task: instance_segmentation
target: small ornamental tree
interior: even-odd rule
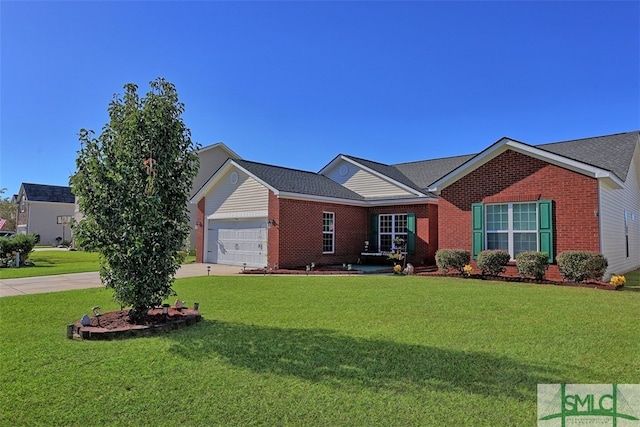
[[[184,108],[172,83],[160,78],[150,83],[152,89],[142,98],[138,97],[136,84],[126,84],[124,96],[115,95],[108,108],[110,120],[104,127],[99,137],[95,138],[92,131],[81,129],[79,136],[81,147],[76,158],[77,170],[70,180],[84,218],[72,226],[77,244],[85,249],[99,251],[101,261],[101,280],[109,288],[113,288],[115,300],[123,306],[131,306],[130,318],[140,321],[149,308],[160,305],[162,301],[175,293],[172,288],[174,276],[180,265],[180,250],[189,234],[187,203],[193,180],[199,168],[199,160],[195,151],[198,147],[192,143],[189,130],[181,118]]]

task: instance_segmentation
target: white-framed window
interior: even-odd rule
[[[327,254],[335,252],[335,213],[331,212],[323,212],[323,234],[322,249],[323,253]]]
[[[397,238],[403,239],[406,243],[407,239],[407,213],[403,214],[380,214],[378,217],[378,240],[379,238],[378,246],[380,251],[387,252],[393,251],[395,249],[394,240]]]
[[[538,220],[537,205],[535,202],[525,203],[489,204],[486,207],[485,217],[486,249],[492,250],[499,249],[509,252],[513,260],[519,252],[530,251],[538,251]]]

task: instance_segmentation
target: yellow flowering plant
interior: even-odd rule
[[[626,284],[626,279],[624,275],[613,275],[610,280],[610,284],[614,285],[614,286],[618,287],[622,286]]]
[[[473,267],[470,265],[468,264],[463,267],[463,271],[466,276],[470,276],[473,270]]]

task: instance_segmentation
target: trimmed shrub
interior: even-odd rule
[[[438,268],[444,273],[448,273],[449,269],[453,269],[463,274],[465,265],[469,264],[471,257],[470,251],[455,249],[442,249],[437,251],[435,257]]]
[[[19,234],[10,239],[10,240],[13,247],[13,251],[20,251],[24,254],[28,254],[31,253],[36,243],[36,239],[34,235]],[[22,255],[26,257],[28,255]]]
[[[505,271],[505,267],[509,262],[511,258],[509,253],[503,250],[486,250],[479,253],[477,259],[477,265],[481,270],[483,275],[492,275],[497,276]]]
[[[608,266],[608,261],[601,253],[588,251],[564,251],[557,255],[557,261],[559,269],[563,277],[567,280],[579,283],[588,280],[600,280],[603,276]]]
[[[34,235],[18,234],[11,238],[0,238],[0,258],[2,258],[2,266],[10,265],[15,256],[15,252],[21,252],[21,263],[25,262],[32,251],[35,244],[36,239]]]
[[[525,251],[516,255],[516,262],[518,273],[523,276],[531,276],[538,280],[542,280],[549,265],[548,259],[549,255],[545,252]]]

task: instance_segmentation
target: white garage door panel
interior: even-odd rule
[[[265,267],[267,262],[267,218],[259,220],[238,220],[234,221],[224,220],[210,220],[208,234],[207,262],[232,265],[244,265],[252,267]]]

